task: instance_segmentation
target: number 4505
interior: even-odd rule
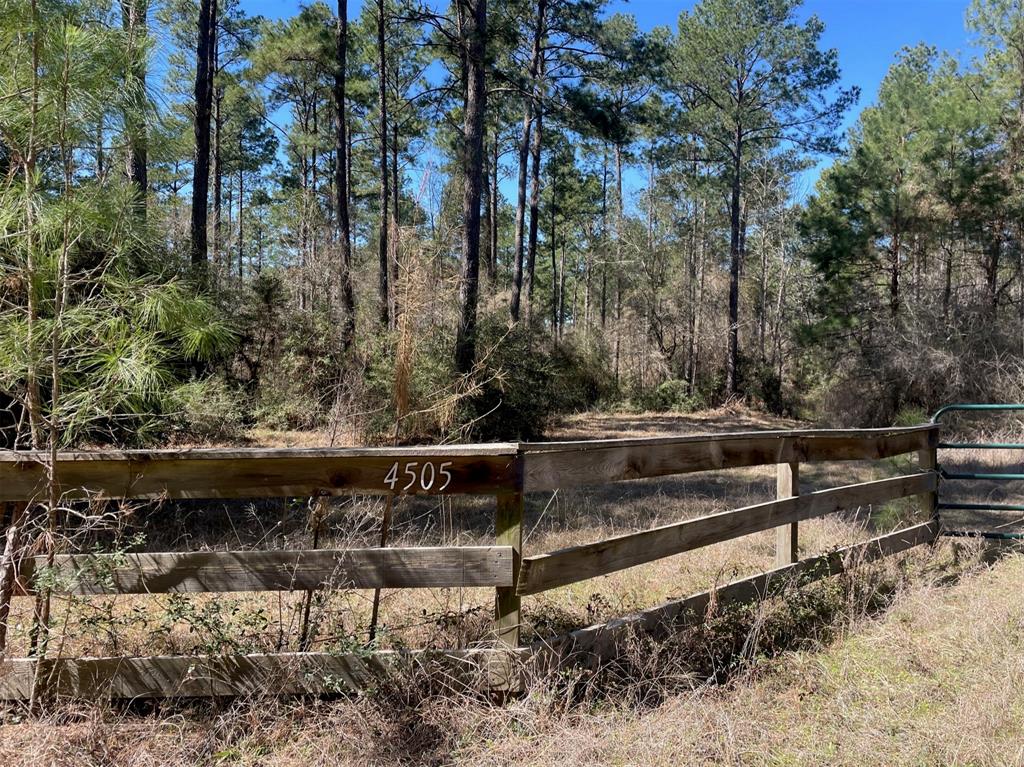
[[[453,478],[452,474],[449,468],[453,465],[453,461],[444,461],[435,466],[434,462],[404,462],[400,471],[400,462],[395,462],[385,476],[384,482],[391,490],[404,493],[417,486],[421,491],[431,491],[436,484],[440,483],[434,492],[441,492],[449,486]],[[404,481],[404,485],[398,486]]]

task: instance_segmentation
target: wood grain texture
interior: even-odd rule
[[[778,526],[824,515],[848,508],[877,503],[930,491],[936,487],[935,473],[922,473],[814,492],[801,496],[758,504],[608,539],[596,543],[572,547],[540,556],[524,558],[519,577],[519,594],[526,595],[606,574],[658,559]]]
[[[325,495],[350,493],[390,494],[385,478],[393,465],[433,463],[435,469],[448,460],[453,479],[443,490],[440,481],[425,489],[416,482],[405,493],[488,494],[510,491],[547,489],[725,468],[800,461],[875,459],[926,449],[937,444],[938,425],[896,429],[862,430],[792,430],[625,440],[391,448],[300,449],[216,449],[61,452],[55,472],[64,498],[226,498]],[[44,498],[47,454],[32,451],[0,451],[0,501],[32,501]],[[401,472],[399,492],[407,480]]]
[[[523,497],[521,493],[506,493],[498,495],[495,517],[496,543],[512,548],[512,560],[513,581],[517,581],[517,577],[521,564],[523,512]],[[521,625],[521,601],[516,589],[517,583],[515,582],[506,587],[498,588],[496,592],[495,609],[495,631],[498,643],[504,646],[514,648],[519,646]]]
[[[708,611],[727,605],[755,601],[776,595],[789,588],[850,570],[860,565],[934,541],[940,530],[938,522],[933,520],[866,541],[731,582],[722,586],[681,599],[668,601],[656,607],[602,624],[587,627],[558,638],[535,643],[532,649],[537,670],[549,669],[554,665],[573,663],[595,664],[614,657],[621,649],[625,640],[639,632],[657,638],[667,636],[681,626],[698,623],[706,619]]]
[[[721,586],[680,600],[670,601],[651,609],[513,651],[493,648],[438,652],[424,651],[408,653],[385,651],[368,654],[283,653],[236,656],[161,656],[146,658],[93,658],[48,660],[43,662],[44,688],[48,695],[90,699],[114,699],[222,696],[281,694],[323,694],[360,690],[391,672],[413,668],[432,674],[446,674],[449,681],[476,686],[507,688],[523,684],[523,663],[529,662],[535,673],[568,664],[603,662],[618,653],[624,640],[641,631],[657,638],[689,622],[702,620],[709,609],[772,596],[790,587],[843,572],[862,564],[933,541],[940,530],[936,520],[921,524]],[[35,659],[18,658],[0,661],[0,700],[27,700],[31,693]]]
[[[452,651],[380,651],[362,654],[293,653],[210,656],[115,657],[43,660],[41,670],[43,695],[87,699],[120,699],[349,693],[362,690],[393,673],[423,672],[454,686],[487,687],[502,680],[494,679],[492,669],[520,668],[523,654],[501,649],[475,649]],[[27,700],[31,693],[36,659],[18,658],[0,661],[0,700]]]
[[[787,525],[780,526],[776,531],[776,553],[775,562],[776,566],[791,564],[799,560],[799,522],[794,522]],[[777,468],[776,489],[776,499],[784,499],[800,495],[800,476],[799,463],[794,462],[785,464],[778,464]]]
[[[803,430],[769,431],[683,437],[522,444],[524,487],[526,492],[712,470],[782,463],[878,459],[920,450],[938,443],[938,428],[930,424],[918,427],[866,430]]]
[[[54,592],[78,594],[271,591],[334,588],[507,587],[513,586],[513,550],[511,546],[485,546],[477,547],[433,547],[374,549],[260,551],[66,555],[55,557]],[[34,569],[43,566],[46,558],[39,557],[22,562],[19,578],[23,594],[28,592]]]
[[[320,450],[316,449],[272,450],[100,451],[93,453],[61,453],[55,472],[64,498],[188,499],[332,495],[349,493],[372,494],[492,494],[501,488],[517,490],[521,478],[515,445],[500,444],[458,447]],[[46,455],[30,452],[0,451],[0,500],[37,500],[45,497]],[[396,462],[400,465],[394,492],[385,481]],[[406,467],[417,477],[408,490],[401,490],[410,480]],[[424,477],[419,476],[426,462],[434,467]],[[442,463],[451,476],[450,483],[442,478]],[[432,480],[426,489],[421,479]]]

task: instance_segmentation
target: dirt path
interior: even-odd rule
[[[773,429],[810,428],[810,423],[776,417],[737,406],[732,406],[690,414],[668,413],[585,413],[568,417],[551,431],[550,440],[601,439],[636,437],[650,437]]]

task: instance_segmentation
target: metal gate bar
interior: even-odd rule
[[[964,481],[1024,481],[1024,473],[974,472],[948,472],[938,463],[937,468],[941,480]],[[930,419],[932,423],[938,423],[941,416],[946,413],[956,411],[1024,411],[1024,404],[960,403],[945,406],[936,411]],[[1024,505],[1014,504],[943,502],[941,498],[941,484],[936,507],[938,511],[945,510],[1006,511],[1024,512]],[[940,449],[967,449],[990,450],[1001,449],[1024,450],[1024,443],[940,442],[936,447]],[[1024,539],[1024,532],[1008,533],[980,530],[943,530],[942,535],[958,537],[978,537],[998,539]]]

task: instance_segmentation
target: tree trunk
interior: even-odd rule
[[[389,221],[389,258],[390,274],[389,285],[391,296],[391,325],[397,329],[400,310],[399,297],[400,253],[401,238],[399,229],[400,225],[400,197],[401,189],[399,181],[399,132],[397,115],[392,126],[391,157],[391,190],[392,200],[391,213]]]
[[[210,159],[210,128],[213,93],[213,61],[215,45],[215,31],[217,15],[217,0],[200,0],[197,43],[196,76],[194,93],[195,105],[194,129],[195,149],[192,189],[190,258],[193,274],[200,284],[205,284],[208,270],[207,224]]]
[[[944,323],[948,323],[951,298],[952,286],[953,252],[953,243],[948,243],[945,248],[946,254],[944,269],[944,281],[942,299],[942,310]]]
[[[730,273],[728,307],[728,343],[726,365],[726,393],[731,396],[738,391],[738,331],[739,281],[742,256],[741,211],[742,142],[740,132],[737,127],[732,170],[730,206]]]
[[[240,163],[238,173],[238,207],[237,211],[238,221],[237,235],[238,237],[238,274],[239,286],[241,287],[244,277],[244,257],[245,253],[244,244],[244,228],[243,224],[244,206],[244,172]],[[240,138],[239,143],[240,157],[242,148]]]
[[[607,144],[603,153],[602,176],[601,237],[601,282],[600,305],[600,325],[603,332],[606,326],[607,316],[607,223],[608,166]]]
[[[890,280],[889,291],[890,313],[894,326],[899,318],[901,301],[900,294],[901,289],[900,282],[900,276],[901,268],[900,261],[901,239],[898,234],[894,237],[893,244],[890,250]]]
[[[213,203],[212,240],[212,260],[216,268],[221,265],[221,229],[222,207],[222,179],[221,140],[223,124],[221,109],[223,98],[223,89],[215,87],[213,103],[213,155],[212,162],[213,190],[212,199]],[[215,57],[214,73],[217,66]],[[215,270],[215,281],[218,276]],[[216,37],[214,45],[216,50]]]
[[[318,192],[318,136],[319,132],[318,119],[318,89],[313,87],[311,93],[312,135],[310,158],[310,173],[311,181],[307,196],[307,231],[310,255],[309,262],[311,268],[307,271],[310,296],[310,307],[314,308],[319,281],[319,259],[318,255],[319,233],[319,227],[316,225],[319,217]]]
[[[536,262],[539,224],[540,178],[541,155],[543,132],[543,110],[538,102],[535,113],[533,131],[531,142],[531,165],[530,198],[529,207],[530,217],[527,253],[527,272],[526,281],[527,303],[527,318],[531,315]]]
[[[462,160],[464,177],[462,263],[459,297],[460,316],[455,351],[455,361],[458,372],[465,374],[472,370],[476,357],[477,309],[479,272],[481,183],[483,155],[483,127],[486,105],[485,74],[485,52],[487,9],[485,0],[466,0],[459,5],[463,9],[462,39],[465,51],[466,84],[464,118],[464,143]]]
[[[545,25],[546,0],[538,0],[538,9],[531,56],[528,72],[528,92],[524,99],[524,116],[521,136],[518,148],[518,173],[513,270],[512,291],[510,302],[510,318],[514,322],[519,320],[521,311],[521,298],[524,274],[524,240],[527,174],[531,135],[534,120],[539,108],[538,87],[538,76],[541,64],[541,47]],[[531,202],[531,215],[534,208]],[[533,226],[531,218],[531,230]]]
[[[691,299],[690,304],[690,324],[687,381],[688,393],[692,396],[696,390],[698,366],[700,323],[703,298],[704,226],[704,205],[698,202],[695,206],[694,217],[694,234],[693,251],[690,272]]]
[[[764,365],[767,361],[766,350],[767,317],[768,307],[769,263],[767,237],[763,236],[761,240],[761,271],[759,283],[758,316],[758,343],[760,364]]]
[[[1001,218],[995,222],[994,231],[988,239],[985,248],[985,263],[984,267],[989,307],[993,315],[998,305],[999,298],[998,279],[1002,251],[1003,233],[1003,222]]]
[[[491,234],[493,227],[491,211],[491,170],[489,156],[485,155],[482,172],[482,210],[481,233],[482,242],[481,250],[489,288],[493,293],[495,288],[494,277],[491,267],[492,262],[491,249]],[[486,153],[488,146],[485,138],[484,145]]]
[[[95,166],[95,177],[98,183],[104,179],[105,160],[103,143],[104,139],[105,127],[104,116],[101,114],[98,118],[96,127],[95,148],[94,156]]]
[[[121,0],[122,25],[128,37],[128,45],[131,57],[129,70],[127,75],[133,90],[137,90],[140,100],[133,108],[126,111],[125,122],[129,143],[129,154],[127,160],[127,173],[129,181],[137,189],[136,210],[145,219],[148,187],[147,156],[147,134],[144,105],[146,78],[146,63],[145,56],[139,53],[140,43],[147,35],[147,22],[148,0]]]
[[[488,271],[492,286],[496,285],[497,277],[498,246],[499,212],[498,202],[499,198],[498,180],[499,170],[499,160],[498,131],[496,126],[493,144],[493,161],[492,165],[490,203],[491,209],[490,215],[491,227],[489,231],[490,239]]]
[[[622,325],[622,233],[624,217],[623,192],[622,163],[621,145],[616,144],[614,148],[614,157],[616,169],[616,235],[615,252],[616,304],[615,308],[616,316],[614,359],[614,367],[616,386],[620,384],[620,368]]]
[[[390,314],[388,230],[389,187],[388,164],[388,128],[386,94],[385,6],[383,0],[377,0],[377,23],[379,122],[379,155],[380,165],[378,243],[378,253],[379,275],[378,280],[379,306],[379,322],[385,327],[389,326]]]
[[[552,195],[550,223],[551,224],[550,237],[551,288],[551,332],[553,338],[557,338],[558,328],[558,266],[556,258],[557,254],[557,229],[556,216],[557,208],[555,204],[554,195]]]
[[[341,343],[343,352],[347,353],[352,347],[355,337],[355,302],[352,278],[351,229],[350,220],[347,152],[348,148],[346,102],[347,32],[347,0],[337,0],[336,55],[333,88],[333,95],[335,110],[335,158],[334,181],[339,247],[339,289],[343,315],[341,323]]]
[[[559,279],[557,325],[557,336],[560,341],[563,336],[565,317],[565,298],[566,280],[565,263],[566,253],[565,242],[563,241],[561,247],[561,254],[559,268]]]

